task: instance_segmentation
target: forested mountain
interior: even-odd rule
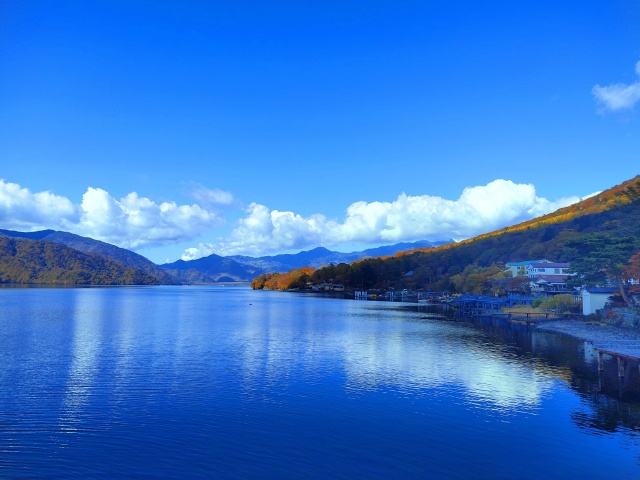
[[[127,267],[120,263],[100,255],[87,254],[57,243],[40,240],[0,235],[0,283],[35,284],[54,284],[75,285],[79,284],[102,285],[108,285],[159,284],[158,279],[137,269]]]
[[[393,256],[362,260],[353,263],[321,268],[310,274],[311,280],[340,282],[354,287],[393,286],[407,286],[440,290],[456,290],[457,276],[470,266],[485,267],[505,262],[544,258],[549,260],[571,262],[587,252],[577,246],[587,243],[596,244],[593,240],[596,235],[601,245],[610,239],[609,243],[625,244],[631,253],[640,250],[640,175],[633,179],[585,200],[547,215],[454,244],[448,244],[432,249],[417,249],[398,253]]]
[[[22,232],[7,230],[0,230],[0,236],[6,236],[16,238],[23,238],[51,242],[67,246],[84,253],[99,255],[118,262],[129,268],[137,269],[150,276],[154,277],[159,284],[177,284],[177,280],[155,264],[146,258],[129,250],[125,249],[100,241],[66,232],[50,230],[46,230],[35,232]]]

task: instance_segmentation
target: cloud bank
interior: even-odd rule
[[[615,111],[633,108],[636,103],[640,100],[640,79],[631,84],[618,83],[606,86],[597,85],[592,88],[592,93],[603,111]],[[640,61],[638,61],[635,66],[636,74],[640,77]]]
[[[157,203],[134,192],[118,200],[102,189],[89,187],[84,194],[80,205],[73,204],[69,199],[47,192],[33,193],[19,185],[0,179],[0,228],[31,231],[43,229],[54,229],[68,231],[100,240],[126,248],[134,249],[142,247],[155,246],[190,239],[206,231],[224,224],[224,217],[220,211],[206,209],[196,204],[190,205],[179,205],[174,202]]]
[[[394,201],[356,202],[346,208],[344,220],[338,221],[317,213],[306,217],[291,211],[270,210],[267,206],[253,202],[246,208],[245,216],[236,223],[230,234],[186,250],[181,258],[189,260],[215,253],[222,255],[244,254],[261,255],[357,242],[375,244],[428,239],[432,241],[467,238],[545,214],[580,200],[577,196],[553,201],[537,196],[535,186],[499,179],[486,185],[465,188],[458,199],[452,200],[430,195],[411,196],[402,193]],[[235,201],[230,193],[198,187],[191,195],[200,199],[202,204],[180,205],[174,202],[157,203],[133,192],[118,200],[102,189],[89,186],[78,206],[66,198],[47,191],[34,193],[19,185],[0,180],[0,228],[31,231],[48,228],[67,231],[101,240],[129,249],[158,246],[189,240],[221,226],[226,222],[222,210],[213,206],[228,205]]]
[[[535,186],[528,184],[517,184],[511,181],[498,179],[486,185],[465,188],[457,201],[429,195],[409,196],[403,193],[391,202],[355,202],[347,208],[344,222],[339,222],[319,214],[304,217],[293,212],[273,210],[254,202],[247,207],[245,217],[240,219],[229,236],[221,238],[215,243],[202,243],[196,247],[188,249],[181,255],[184,260],[194,259],[214,253],[222,255],[242,254],[251,255],[262,255],[285,250],[305,249],[351,242],[375,243],[408,241],[420,239],[438,240],[463,239],[542,215],[579,201],[579,197],[571,197],[553,201],[536,196]]]

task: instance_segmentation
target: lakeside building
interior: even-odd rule
[[[317,285],[313,285],[307,282],[307,287],[313,291],[326,292],[344,292],[345,288],[343,284],[323,283]]]
[[[570,267],[570,263],[541,262],[535,262],[537,263],[532,263],[527,266],[527,276],[532,279],[550,276],[569,276],[568,272]]]
[[[546,293],[550,294],[569,293],[566,284],[567,279],[571,276],[568,272],[570,267],[570,263],[563,263],[553,262],[549,260],[526,260],[518,262],[509,262],[505,264],[506,270],[511,272],[513,277],[519,277],[527,276],[530,280],[530,285],[532,293]]]
[[[566,282],[570,275],[568,272],[570,267],[569,263],[547,262],[538,262],[530,263],[527,267],[527,275],[531,280],[530,284],[532,293],[543,293],[555,295],[556,294],[569,293],[567,287]]]
[[[531,293],[546,293],[550,294],[569,293],[567,289],[566,282],[570,275],[568,272],[570,267],[570,263],[559,263],[544,259],[540,260],[528,260],[517,262],[509,262],[505,264],[506,270],[511,272],[513,277],[527,276],[530,280]]]
[[[534,278],[530,283],[532,293],[545,293],[552,294],[569,293],[566,282],[570,275],[541,275]]]
[[[614,287],[593,287],[595,288],[584,289],[582,292],[582,302],[583,314],[586,315],[597,313],[597,310],[604,308],[610,297],[615,294],[620,290]]]
[[[544,260],[529,260],[518,262],[508,262],[505,264],[506,270],[510,270],[514,278],[520,275],[525,277],[527,274],[527,270],[528,266],[532,264],[543,263],[552,263],[551,261],[542,259]]]

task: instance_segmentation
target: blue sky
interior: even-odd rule
[[[448,2],[444,1],[290,2],[33,1],[5,0],[0,8],[0,210],[0,228],[31,230],[50,228],[70,231],[131,248],[157,262],[217,253],[260,255],[304,250],[322,245],[339,251],[420,239],[461,239],[550,211],[638,175],[640,144],[640,8],[635,1]]]

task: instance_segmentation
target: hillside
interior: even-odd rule
[[[415,249],[392,256],[363,260],[344,266],[320,268],[313,273],[312,280],[330,279],[356,287],[363,285],[425,288],[441,290],[451,290],[456,289],[450,280],[470,265],[488,267],[493,264],[541,258],[557,261],[571,261],[576,256],[576,250],[568,247],[569,242],[591,234],[597,234],[611,238],[631,238],[640,251],[640,175],[632,179],[592,197],[549,214],[528,221],[453,244],[448,244],[432,249]]]
[[[626,213],[632,211],[640,201],[640,175],[591,197],[548,214],[511,226],[484,234],[453,244],[443,245],[439,250],[477,242],[494,237],[498,237],[518,232],[535,230],[544,227],[551,227],[550,232],[565,228],[569,230],[582,231],[581,228],[593,232],[598,230],[597,219],[594,215],[604,213],[611,210],[616,210],[626,205],[632,206],[631,210],[625,210]],[[611,229],[617,227],[624,227],[624,225],[608,225],[602,225],[606,229]],[[410,254],[419,249],[404,252],[404,254]],[[578,221],[582,217],[590,217],[582,221]],[[601,218],[610,218],[606,215]]]
[[[142,284],[151,285],[160,283],[156,278],[139,270],[127,267],[117,262],[99,255],[92,255],[52,242],[16,237],[0,236],[0,283],[35,284],[92,285],[137,285]]]
[[[46,230],[35,232],[22,232],[7,230],[0,230],[0,236],[7,236],[15,238],[23,238],[51,242],[63,245],[88,254],[100,255],[109,259],[120,263],[126,267],[139,270],[144,273],[155,278],[159,284],[178,284],[177,280],[148,259],[129,250],[125,249],[100,241],[66,232],[50,230]]]

